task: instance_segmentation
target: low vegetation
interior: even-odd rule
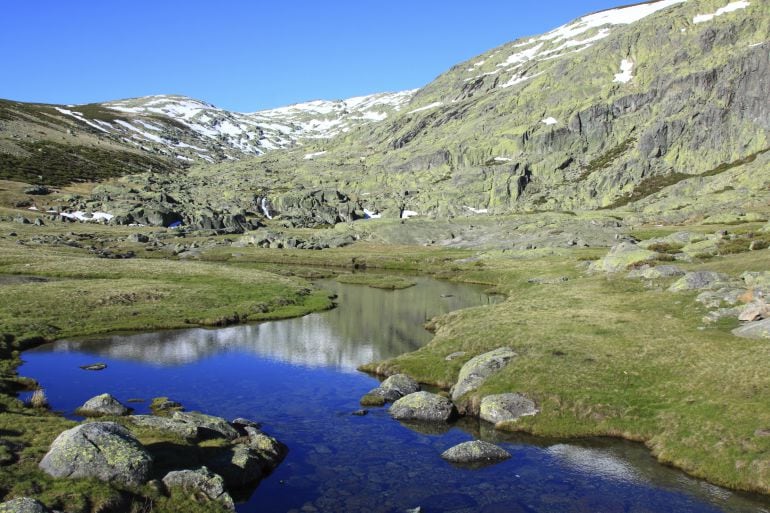
[[[337,282],[349,284],[365,285],[374,288],[387,289],[394,290],[407,288],[415,285],[416,282],[401,276],[369,274],[341,274],[336,277]]]

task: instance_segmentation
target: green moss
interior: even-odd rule
[[[619,208],[642,199],[658,192],[664,188],[675,184],[681,181],[690,178],[694,176],[675,172],[664,175],[651,176],[641,181],[633,190],[630,194],[621,197],[617,199],[612,203],[602,208],[609,209]]]
[[[625,154],[632,145],[636,142],[636,138],[630,137],[625,140],[591,161],[584,167],[578,180],[584,180],[594,172],[610,167],[613,162]]]

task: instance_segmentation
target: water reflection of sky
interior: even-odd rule
[[[656,463],[642,445],[611,440],[568,442],[499,433],[488,424],[466,419],[440,430],[406,426],[390,419],[385,409],[374,409],[365,417],[353,416],[359,397],[377,384],[375,379],[352,370],[359,364],[409,351],[427,342],[431,336],[421,328],[424,321],[438,313],[487,301],[478,289],[422,279],[420,286],[402,291],[381,291],[359,286],[338,286],[340,308],[297,319],[213,330],[189,330],[113,337],[100,341],[68,341],[24,353],[23,374],[39,379],[54,407],[69,415],[88,398],[107,391],[123,401],[138,397],[145,401],[132,404],[139,413],[147,412],[149,398],[164,395],[180,401],[187,407],[230,418],[245,417],[263,422],[266,430],[290,446],[289,455],[272,476],[263,481],[248,501],[238,506],[239,512],[400,512],[420,506],[422,512],[550,512],[756,512],[770,511],[767,500],[751,499],[703,483]],[[500,464],[475,470],[455,467],[438,456],[452,445],[475,438],[490,440],[508,449],[514,457]],[[78,366],[103,360],[109,367],[101,372],[84,372]]]

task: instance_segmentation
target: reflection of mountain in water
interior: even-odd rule
[[[383,359],[414,350],[428,342],[432,336],[421,327],[425,321],[440,314],[493,301],[476,287],[417,277],[418,286],[398,291],[389,291],[325,281],[322,285],[338,294],[339,307],[331,311],[313,314],[301,318],[216,329],[194,329],[116,336],[95,340],[62,341],[43,349],[57,351],[78,351],[118,359],[137,360],[160,365],[178,365],[192,362],[223,351],[243,351],[299,365],[353,370],[362,363]]]

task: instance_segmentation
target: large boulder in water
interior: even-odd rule
[[[420,390],[419,384],[413,379],[405,374],[397,374],[387,378],[376,388],[367,393],[361,400],[361,404],[365,406],[381,406],[388,401],[394,401],[402,397],[416,392]]]
[[[412,420],[423,421],[446,422],[450,420],[456,413],[454,406],[450,400],[437,394],[422,391],[410,394],[399,399],[392,404],[389,411],[392,417],[399,420]]]
[[[458,380],[452,389],[452,400],[455,401],[467,393],[476,389],[488,378],[502,369],[517,355],[511,348],[503,347],[477,356],[465,363],[461,369],[458,376]]]
[[[491,463],[501,461],[510,458],[511,454],[498,446],[484,441],[477,440],[461,443],[445,451],[441,456],[444,459],[454,463],[476,464],[481,463]]]
[[[34,499],[26,497],[13,499],[2,503],[0,503],[0,513],[52,513],[45,505]]]
[[[80,425],[61,433],[53,442],[50,449],[39,465],[42,470],[56,478],[95,478],[101,480],[135,486],[141,485],[148,480],[152,464],[152,457],[127,429],[113,422],[94,422]]]
[[[127,415],[131,410],[119,402],[119,401],[109,394],[105,393],[94,397],[90,399],[75,411],[80,415],[87,416],[100,416],[104,415],[119,416]]]
[[[210,471],[207,467],[204,466],[195,470],[185,470],[169,472],[162,480],[167,489],[172,490],[180,490],[188,494],[192,494],[197,498],[201,498],[205,501],[212,501],[217,502],[229,510],[235,510],[233,499],[225,489],[225,484],[222,477]]]

